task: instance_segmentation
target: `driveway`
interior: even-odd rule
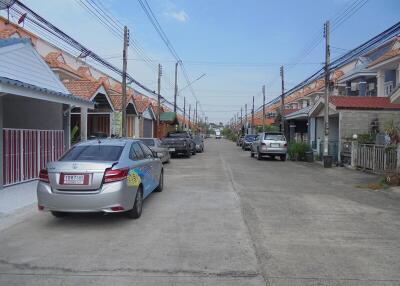
[[[397,194],[356,189],[354,185],[376,178],[362,173],[336,168],[327,170],[315,164],[284,162],[269,160],[257,161],[229,141],[209,139],[206,143],[206,152],[187,159],[173,159],[165,168],[165,190],[161,193],[155,193],[146,200],[142,217],[138,220],[129,220],[120,215],[74,215],[59,220],[46,213],[39,213],[32,207],[23,209],[20,214],[0,220],[0,285],[224,285],[400,285],[400,198]]]

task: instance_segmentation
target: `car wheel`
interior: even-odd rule
[[[258,149],[257,154],[257,160],[261,160],[262,158],[262,156],[260,152],[259,151]]]
[[[160,175],[159,182],[159,183],[156,189],[154,190],[157,192],[162,192],[163,190],[164,180],[163,176],[163,172],[162,170]]]
[[[281,155],[280,158],[281,161],[286,161],[286,156],[287,158],[286,153],[285,155]]]
[[[137,191],[136,194],[134,205],[132,209],[126,212],[128,218],[133,219],[138,219],[141,215],[142,211],[143,199],[143,194],[142,187],[140,186]]]
[[[197,155],[195,154],[197,153],[195,149],[193,152],[192,150],[192,155]]]
[[[67,216],[67,213],[65,212],[55,211],[51,211],[51,213],[54,217],[59,218]]]

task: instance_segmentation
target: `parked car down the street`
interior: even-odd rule
[[[254,157],[255,154],[257,154],[257,159],[260,160],[262,156],[267,155],[273,157],[280,157],[281,161],[285,161],[287,156],[287,142],[285,137],[282,133],[276,132],[266,132],[258,134],[256,139],[251,146],[251,157]]]
[[[157,156],[161,161],[163,163],[168,163],[170,160],[170,155],[169,151],[167,147],[163,145],[161,140],[157,138],[138,138],[138,140],[139,140],[151,149]]]
[[[192,157],[190,156],[196,154],[195,144],[189,133],[185,131],[175,131],[173,132],[168,132],[167,136],[166,137],[162,139],[162,142],[163,146],[167,147],[170,153],[174,155],[183,154],[188,158]]]
[[[199,152],[200,153],[204,152],[204,140],[202,136],[198,135],[197,135],[193,137],[193,139],[195,143],[196,152]]]
[[[76,213],[95,212],[113,213],[124,212],[130,218],[140,218],[142,211],[143,201],[151,192],[163,190],[163,167],[159,158],[154,157],[153,152],[140,141],[125,139],[107,139],[103,141],[92,140],[77,144],[67,152],[56,162],[48,163],[47,168],[40,171],[39,180],[37,187],[38,209],[45,211],[49,211],[56,217],[60,217],[72,212]]]
[[[242,149],[245,150],[250,150],[251,145],[254,141],[257,135],[253,134],[248,134],[244,136],[242,145]]]

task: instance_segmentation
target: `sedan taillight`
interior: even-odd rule
[[[41,169],[39,175],[39,180],[46,183],[49,183],[49,178],[47,169]]]
[[[266,145],[263,141],[261,144],[262,146],[266,146]]]
[[[286,143],[285,142],[284,147],[287,147],[289,145]]]
[[[106,169],[103,180],[103,183],[107,183],[119,181],[126,179],[128,174],[129,169],[125,168],[123,169],[118,169],[114,170],[110,169]]]

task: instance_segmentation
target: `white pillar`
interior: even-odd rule
[[[383,97],[385,96],[384,89],[384,70],[379,70],[377,73],[377,96],[379,97]]]
[[[134,136],[135,138],[139,138],[140,136],[140,128],[139,126],[140,122],[140,118],[137,116],[135,116],[134,123],[135,121],[134,128]]]
[[[399,86],[400,84],[400,63],[399,63],[397,68],[396,71],[396,86]]]
[[[83,141],[87,140],[87,122],[88,112],[87,107],[81,107],[80,110],[81,110],[80,119],[80,133],[81,141]]]
[[[0,189],[2,189],[3,185],[3,146],[3,98],[0,94]]]

